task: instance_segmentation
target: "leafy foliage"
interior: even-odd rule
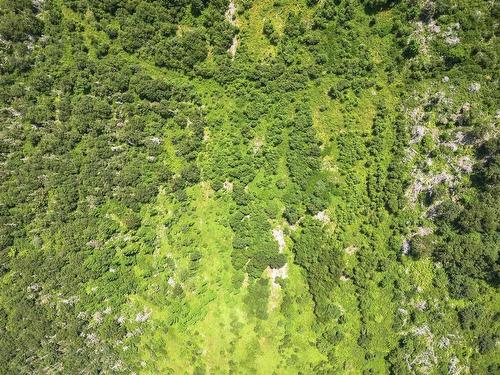
[[[56,1],[2,0],[0,10],[0,373],[265,373],[329,374],[334,373],[497,373],[499,250],[498,48],[496,42],[499,7],[495,2],[348,0],[265,1],[235,0]]]

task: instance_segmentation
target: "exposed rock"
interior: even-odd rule
[[[418,227],[417,232],[416,231],[415,235],[421,236],[421,237],[429,235],[433,233],[433,232],[432,228],[426,227]]]
[[[249,283],[249,277],[248,273],[245,272],[244,277],[242,284],[242,288],[247,288]]]
[[[103,312],[106,316],[107,315],[111,314],[112,310],[112,308],[108,306],[108,307],[103,310]]]
[[[431,38],[431,36],[427,33],[423,22],[420,21],[416,23],[415,31],[413,32],[412,36],[414,40],[418,42],[420,49],[420,53],[424,55],[428,55],[428,49],[429,51],[428,45]]]
[[[279,291],[281,287],[276,281],[277,277],[284,279],[288,278],[288,264],[286,263],[282,268],[276,269],[268,267],[266,271],[271,281],[271,289],[269,299],[269,310],[273,310],[277,307],[279,295]]]
[[[424,136],[427,132],[427,129],[423,126],[417,126],[413,128],[412,135],[411,143],[418,143]]]
[[[438,343],[438,347],[442,349],[449,347],[450,343],[450,339],[447,337],[442,337],[439,341]]]
[[[402,245],[401,250],[403,255],[408,255],[411,248],[410,243],[408,239],[404,239]]]
[[[411,188],[407,194],[407,198],[408,197],[410,202],[413,203],[415,203],[421,191],[423,191],[424,185],[422,181],[420,180],[415,180],[411,187]]]
[[[151,315],[151,311],[146,311],[146,310],[143,312],[141,312],[136,315],[135,320],[135,321],[140,323],[145,322],[149,319]]]
[[[469,92],[473,93],[477,93],[480,89],[481,87],[480,83],[474,82],[476,83],[472,83],[469,87],[469,89],[468,87]]]
[[[433,176],[429,176],[421,174],[415,176],[414,182],[407,191],[406,195],[411,203],[415,203],[417,200],[420,193],[424,191],[432,191],[433,188],[439,184],[444,182],[450,185],[454,182],[454,177],[446,172],[442,172]]]
[[[277,269],[268,267],[268,274],[273,283],[275,283],[276,278],[280,277],[278,278],[286,279],[288,275],[288,265],[287,263],[282,267]],[[276,286],[280,286],[277,283]]]
[[[459,359],[455,356],[451,358],[448,368],[448,374],[451,375],[458,375],[464,372],[469,372],[464,370],[468,369],[464,366],[459,366]]]
[[[464,173],[472,173],[473,169],[473,161],[467,156],[465,156],[458,159],[457,164]]]
[[[111,368],[112,371],[116,372],[120,372],[124,370],[125,368],[125,364],[120,360],[119,360],[115,362]]]
[[[225,14],[226,18],[231,25],[235,26],[237,25],[236,12],[236,8],[233,0],[231,0],[228,9]],[[238,35],[234,35],[232,41],[232,43],[228,51],[232,58],[234,58],[239,42],[237,36]]]
[[[457,36],[453,35],[445,38],[446,43],[452,46],[458,44],[460,42],[460,38]]]
[[[424,116],[424,112],[422,108],[420,107],[415,107],[410,114],[410,118],[413,122],[415,126],[416,125],[420,124]]]
[[[253,143],[253,153],[255,154],[259,152],[261,148],[264,143],[264,141],[260,138],[256,138]]]
[[[439,34],[441,30],[440,26],[436,24],[437,23],[433,20],[429,22],[428,27],[429,31],[432,33]]]
[[[420,373],[429,373],[431,369],[437,362],[437,358],[435,354],[432,346],[425,351],[416,356],[410,365],[412,370],[416,366],[421,369]]]
[[[347,276],[343,275],[341,275],[339,279],[340,281],[345,282],[349,281],[351,279]]]
[[[457,35],[457,31],[461,28],[459,23],[454,23],[448,27],[444,34],[445,37],[445,41],[448,45],[453,46],[459,43],[460,43],[460,39]]]
[[[223,188],[227,191],[232,192],[233,190],[233,183],[230,182],[226,180],[223,184]]]
[[[87,203],[89,208],[91,209],[95,209],[97,207],[98,201],[97,197],[92,195],[90,195],[86,197]]]
[[[5,110],[12,116],[15,117],[20,117],[22,114],[18,111],[11,107],[7,108],[2,109]]]
[[[455,138],[454,142],[460,145],[466,145],[471,144],[474,142],[474,138],[471,136],[460,131],[459,131],[455,133]]]
[[[42,8],[45,1],[46,0],[32,0],[33,6],[38,10],[36,11],[40,11]]]
[[[422,311],[426,309],[427,307],[427,301],[423,300],[418,300],[420,301],[416,301],[413,306],[418,310]]]
[[[66,305],[74,306],[80,299],[78,296],[72,296],[66,299],[62,299],[61,302]]]
[[[320,211],[313,217],[316,219],[324,223],[328,223],[330,222],[330,218],[325,209],[324,211]]]
[[[227,20],[234,26],[236,26],[236,8],[233,0],[230,1],[228,9],[225,14]]]
[[[354,245],[352,245],[348,247],[343,250],[349,255],[353,255],[358,249],[358,247]]]
[[[338,168],[331,156],[325,156],[322,161],[322,169],[326,170],[327,171],[334,172],[334,173],[338,171]]]
[[[101,312],[99,311],[97,311],[93,314],[92,319],[96,324],[101,324],[103,321],[103,317]]]
[[[238,47],[239,43],[237,36],[233,36],[232,43],[228,50],[228,53],[232,56],[230,57],[234,58],[236,51]]]
[[[429,182],[430,188],[431,188],[437,185],[442,182],[452,182],[454,179],[455,178],[451,175],[445,172],[442,172],[430,178]]]
[[[432,339],[433,335],[431,331],[428,326],[429,325],[424,324],[423,326],[417,327],[414,328],[413,331],[416,335],[421,336],[426,336]]]
[[[444,142],[446,143],[442,143],[442,145],[449,148],[454,152],[456,152],[458,149],[458,145],[456,143],[452,142]]]
[[[282,253],[286,245],[286,244],[283,231],[281,228],[275,228],[277,229],[273,229],[272,233],[274,238],[278,243],[279,249],[279,253]]]
[[[32,292],[36,292],[42,289],[42,286],[40,284],[36,283],[32,284],[27,287],[27,290]]]
[[[414,157],[418,155],[418,152],[411,147],[410,147],[406,149],[406,154],[404,159],[407,163],[413,160]]]
[[[102,246],[101,242],[97,240],[93,239],[93,240],[88,241],[86,245],[91,248],[96,249],[97,249]]]
[[[418,227],[416,232],[413,233],[408,236],[404,239],[402,243],[401,250],[403,255],[408,255],[411,250],[411,243],[410,241],[412,237],[419,236],[421,237],[426,236],[432,234],[433,231],[432,228],[426,227]],[[416,291],[421,292],[421,288],[419,286]]]
[[[92,346],[97,345],[99,342],[99,340],[96,334],[94,333],[89,333],[85,335],[85,337],[87,345]]]
[[[420,327],[415,327],[412,331],[415,335],[420,336],[424,336],[427,342],[427,350],[424,351],[418,354],[410,361],[410,355],[406,356],[405,360],[407,364],[409,370],[413,373],[416,366],[420,371],[418,372],[426,373],[430,372],[430,370],[437,362],[437,358],[434,352],[434,348],[433,341],[434,336],[427,325],[424,325]]]

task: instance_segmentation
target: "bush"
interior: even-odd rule
[[[166,40],[157,46],[157,51],[155,57],[155,61],[158,66],[162,66],[185,70],[193,68],[193,66],[205,60],[208,53],[208,49],[204,34],[201,30],[192,30],[184,33],[180,36],[177,36]]]
[[[423,236],[415,235],[410,242],[410,255],[415,258],[418,259],[426,257],[431,257],[433,253],[434,247],[434,236],[430,235]]]

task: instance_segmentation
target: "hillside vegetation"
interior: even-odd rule
[[[481,0],[0,0],[0,374],[457,374],[498,374],[500,370],[499,217],[500,180],[499,1]]]

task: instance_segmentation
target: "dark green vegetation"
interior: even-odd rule
[[[0,374],[385,374],[497,374],[499,370],[499,155],[498,25],[500,6],[497,1],[277,0],[44,0],[0,0]]]

